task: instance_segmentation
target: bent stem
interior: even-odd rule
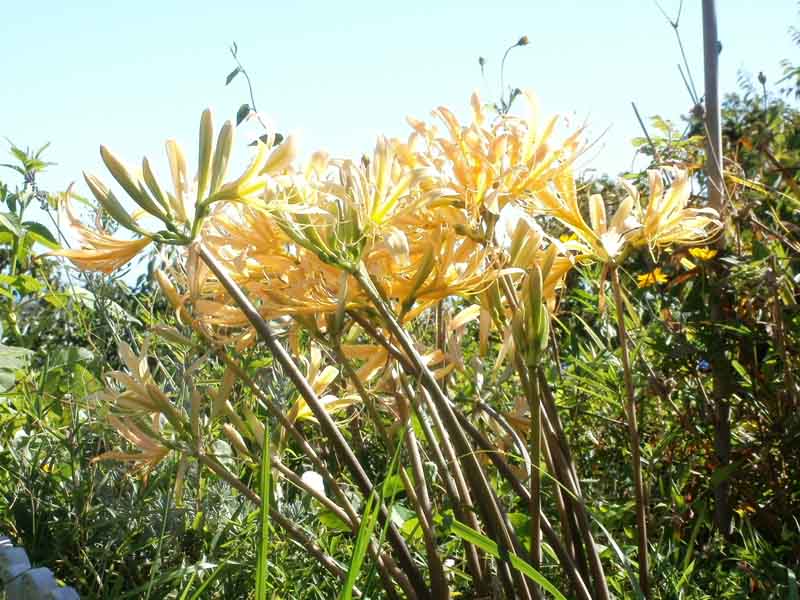
[[[230,277],[204,244],[197,243],[196,248],[199,255],[219,281],[268,347],[273,356],[283,369],[316,417],[323,432],[340,455],[355,479],[361,493],[367,498],[372,494],[374,487],[365,470],[308,381],[275,336],[269,326],[237,283]],[[389,510],[382,504],[380,511],[381,522],[388,523],[389,540],[397,555],[398,564],[408,576],[419,598],[424,599],[430,598],[430,593],[405,541],[394,524],[390,522]]]
[[[530,414],[530,426],[528,439],[530,459],[530,492],[529,511],[531,518],[531,543],[530,560],[533,567],[540,570],[542,557],[541,536],[541,442],[542,438],[541,415],[541,408],[539,388],[538,368],[529,368],[527,380],[523,384],[528,402]]]
[[[638,535],[638,561],[639,585],[645,598],[649,598],[648,559],[646,512],[644,494],[644,488],[641,467],[640,437],[638,428],[635,398],[628,348],[628,341],[624,318],[624,308],[617,266],[611,269],[611,280],[614,298],[620,347],[623,366],[626,395],[625,410],[631,449],[633,476],[635,489],[636,511]]]
[[[490,484],[463,429],[459,424],[452,405],[439,386],[433,374],[423,361],[410,336],[400,324],[395,314],[381,295],[364,265],[360,266],[352,273],[384,321],[390,332],[394,336],[419,376],[422,384],[428,391],[432,401],[442,419],[444,427],[451,436],[455,448],[463,462],[465,472],[470,482],[470,486],[486,524],[490,535],[508,552],[514,551],[520,547],[519,540],[508,523]],[[505,572],[514,582],[505,581],[507,590],[513,596],[525,599],[532,598],[532,593],[525,578],[520,572],[501,562],[499,568],[504,570],[508,567],[512,573]]]

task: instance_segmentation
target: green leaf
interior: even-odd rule
[[[19,347],[7,346],[0,344],[0,393],[5,392],[12,388],[16,382],[16,372],[27,365],[33,351]]]
[[[240,106],[237,112],[236,119],[236,126],[240,125],[247,117],[251,111],[249,104],[245,103]]]
[[[256,146],[259,140],[260,141],[265,144],[269,141],[269,134],[266,134],[259,136],[258,140],[251,142],[248,146]],[[275,133],[274,136],[273,147],[278,145],[282,143],[285,139],[283,135],[279,133]]]
[[[351,532],[350,526],[331,510],[322,510],[318,515],[319,520],[329,531],[334,532],[348,533]]]
[[[558,591],[543,575],[511,550],[507,550],[502,553],[497,543],[489,538],[457,520],[453,520],[450,531],[459,538],[483,550],[498,559],[504,560],[504,555],[511,565],[551,594],[558,600],[566,600],[565,596]]]
[[[129,313],[121,306],[117,303],[111,300],[106,299],[104,306],[109,315],[115,319],[141,325],[141,321]],[[95,310],[96,306],[96,298],[92,292],[84,288],[75,288],[72,290],[72,298],[90,310]]]
[[[77,363],[84,362],[91,362],[94,358],[94,354],[86,348],[74,346],[69,346],[60,349],[56,352],[50,363],[50,369],[58,369],[71,366]]]
[[[797,579],[795,574],[792,570],[787,567],[786,569],[787,573],[787,580],[788,584],[789,592],[788,596],[789,600],[800,600],[800,594],[798,591],[798,584]]]
[[[384,494],[388,496],[393,496],[400,493],[405,493],[405,486],[404,486],[402,477],[399,473],[387,478],[383,483],[384,489]],[[406,474],[410,476],[410,475],[406,469]]]
[[[41,291],[44,286],[43,282],[36,278],[29,275],[21,275],[16,278],[15,286],[22,292],[30,294]]]
[[[62,309],[67,305],[68,299],[68,295],[61,293],[48,293],[42,298],[52,306],[57,309]]]
[[[225,84],[226,86],[230,84],[234,79],[241,71],[241,67],[237,67],[227,75]]]
[[[419,521],[418,517],[411,517],[403,522],[402,526],[400,528],[405,537],[415,541],[419,541],[423,539],[423,531]]]
[[[23,227],[27,230],[27,235],[31,237],[34,241],[43,245],[51,249],[57,249],[60,247],[56,239],[47,227],[46,227],[40,223],[30,221],[22,222]]]
[[[257,559],[255,600],[267,600],[267,587],[270,517],[269,518],[271,486],[270,476],[271,472],[271,457],[269,420],[265,419],[259,482],[260,494],[262,500],[260,510],[260,532]]]
[[[21,224],[17,215],[5,212],[7,213],[0,213],[0,225],[17,237],[21,237],[22,233]]]
[[[737,461],[735,462],[715,469],[711,477],[710,485],[712,488],[717,486],[731,477],[735,471],[741,467],[744,461]]]
[[[364,514],[355,544],[353,549],[353,553],[344,586],[338,600],[352,600],[354,587],[359,575],[365,557],[369,542],[378,521],[378,514],[380,510],[381,502],[375,488],[374,488],[368,499],[364,510]]]
[[[393,498],[395,496],[387,494],[387,482],[395,474],[398,464],[401,444],[398,444],[389,467],[388,472],[383,485],[380,486],[380,495],[377,491],[379,486],[374,487],[367,501],[356,541],[354,545],[352,557],[343,589],[339,596],[339,600],[352,600],[354,586],[361,570],[370,540],[378,522],[378,516],[385,497]],[[384,524],[388,527],[388,521]]]

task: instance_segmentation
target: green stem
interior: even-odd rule
[[[626,396],[626,415],[632,459],[632,466],[635,491],[638,544],[639,585],[645,598],[650,598],[648,571],[648,540],[644,489],[641,465],[640,436],[638,428],[635,396],[628,350],[628,338],[624,321],[624,308],[618,270],[616,266],[611,269],[611,281],[613,290],[616,315],[623,367]]]
[[[539,369],[531,369],[528,379],[528,385],[526,391],[530,412],[529,451],[531,463],[530,480],[530,495],[529,512],[531,516],[531,550],[530,557],[532,566],[539,571],[541,567],[542,554],[541,541],[541,440],[542,436],[541,421],[541,405],[539,397],[539,379],[536,372]]]

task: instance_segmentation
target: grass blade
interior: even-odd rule
[[[387,482],[395,472],[399,461],[399,452],[402,445],[398,444],[383,484],[380,488],[380,495],[376,486],[372,491],[365,506],[363,519],[357,536],[346,580],[338,600],[352,600],[353,590],[360,573],[369,544],[371,538],[378,522],[378,516],[385,497]],[[381,537],[382,539],[388,525],[388,520]]]
[[[255,600],[267,600],[267,581],[268,575],[267,562],[269,546],[269,532],[270,484],[271,467],[270,458],[271,451],[270,444],[270,435],[269,420],[265,419],[260,478],[260,495],[262,500],[260,510],[260,532],[257,556],[256,585]]]
[[[498,544],[492,540],[457,520],[453,520],[451,527],[451,532],[458,537],[467,542],[479,548],[498,559],[503,559]],[[507,559],[511,565],[551,594],[558,600],[566,600],[565,596],[558,591],[541,573],[513,552],[508,552]]]

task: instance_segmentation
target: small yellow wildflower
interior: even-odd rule
[[[645,288],[650,287],[656,284],[662,284],[667,282],[668,278],[663,272],[661,268],[657,267],[652,272],[637,276],[637,284],[638,288]]]
[[[717,255],[718,250],[705,247],[694,247],[689,249],[689,253],[694,257],[702,261],[707,261],[713,258]]]

